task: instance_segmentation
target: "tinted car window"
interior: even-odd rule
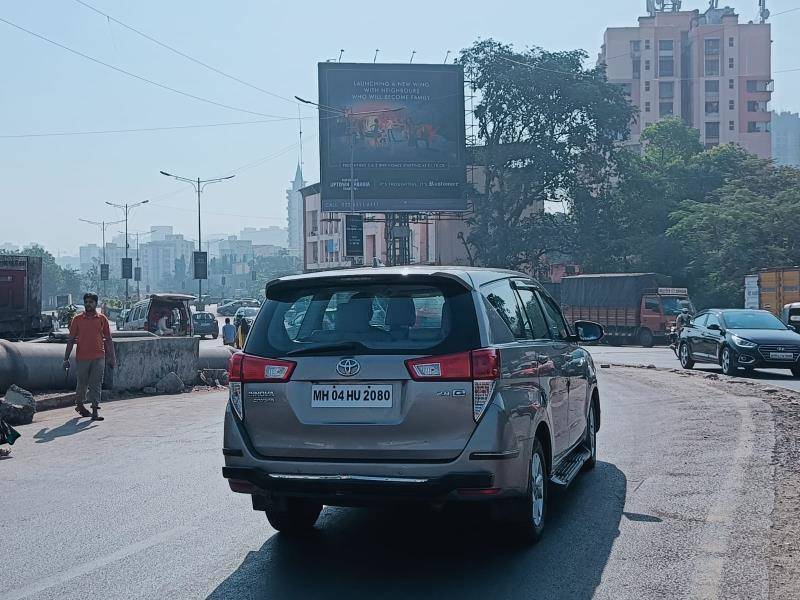
[[[785,325],[772,314],[760,311],[737,311],[723,313],[725,322],[730,329],[755,329],[778,330],[783,330],[787,329]]]
[[[481,291],[490,304],[505,323],[516,339],[532,339],[533,335],[530,331],[528,324],[519,300],[508,279],[483,286]]]
[[[705,327],[708,318],[708,314],[706,313],[701,315],[700,315],[693,319],[691,324],[697,327]]]
[[[343,352],[335,346],[353,344],[352,354],[442,354],[459,352],[480,347],[480,338],[475,310],[470,292],[454,281],[438,278],[391,275],[283,282],[270,287],[267,300],[247,340],[245,351],[254,355],[279,357],[298,350],[311,351],[318,346],[321,354]]]
[[[549,324],[552,338],[558,340],[567,340],[569,336],[569,332],[560,310],[550,298],[546,296],[537,294],[540,299]]]
[[[710,327],[711,325],[715,325],[720,326],[720,321],[717,315],[713,313],[709,313],[706,322],[705,327]]]
[[[550,339],[550,331],[545,317],[541,307],[533,291],[528,289],[519,289],[518,293],[522,302],[532,330],[534,339]]]

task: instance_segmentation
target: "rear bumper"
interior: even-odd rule
[[[223,467],[223,476],[233,483],[232,487],[240,486],[241,492],[247,489],[239,482],[246,482],[252,486],[250,493],[265,495],[274,494],[289,496],[298,496],[341,499],[348,497],[352,498],[399,499],[434,499],[459,490],[492,488],[493,476],[490,472],[453,473],[438,477],[425,478],[419,477],[388,477],[353,475],[328,475],[273,473],[267,473],[255,468],[239,467]]]
[[[260,456],[251,445],[244,427],[228,406],[226,410],[223,454],[226,463],[221,472],[234,492],[250,494],[265,501],[273,501],[288,496],[313,498],[327,505],[358,506],[418,501],[435,504],[453,501],[476,501],[518,496],[527,489],[531,440],[513,440],[513,447],[490,445],[479,435],[475,435],[458,457],[449,461],[416,462],[412,461],[366,461],[294,459],[282,459]],[[497,432],[488,409],[484,416],[487,431]]]

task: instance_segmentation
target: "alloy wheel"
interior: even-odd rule
[[[533,499],[532,506],[533,510],[532,513],[534,525],[539,528],[543,520],[545,484],[544,471],[541,459],[538,453],[534,453],[532,461],[532,489]]]

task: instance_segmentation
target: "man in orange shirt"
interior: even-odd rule
[[[69,330],[69,336],[65,353],[64,368],[69,369],[69,359],[73,346],[77,342],[76,360],[77,370],[76,410],[81,416],[90,417],[95,421],[101,421],[105,418],[98,416],[99,404],[106,362],[112,368],[116,366],[116,361],[109,323],[107,317],[97,311],[98,296],[93,293],[86,293],[83,298],[85,311],[72,319]],[[83,404],[88,396],[92,406],[92,414],[88,412]]]

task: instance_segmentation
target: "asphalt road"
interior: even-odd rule
[[[601,345],[587,347],[597,363],[607,363],[627,365],[653,365],[658,368],[677,369],[682,368],[679,361],[672,350],[667,347],[658,347],[648,348],[633,346],[616,347],[612,346]],[[749,375],[740,370],[740,377],[793,390],[800,391],[800,379],[794,378],[789,370],[765,369],[758,369]],[[714,373],[721,373],[721,366],[697,363],[694,368],[699,371]]]
[[[248,497],[231,493],[221,476],[221,425],[226,396],[220,391],[120,401],[104,405],[105,422],[78,421],[69,408],[39,414],[34,424],[18,428],[23,435],[9,459],[0,460],[1,599],[38,598],[303,598],[393,599],[424,598],[534,599],[539,598],[767,598],[768,530],[773,499],[770,460],[774,439],[770,410],[760,400],[725,394],[708,381],[651,370],[611,369],[600,372],[603,414],[597,469],[581,475],[566,492],[555,494],[545,538],[535,547],[516,547],[501,540],[475,511],[448,510],[441,514],[409,509],[324,509],[316,534],[307,539],[287,539],[270,528],[263,514],[252,511]]]

